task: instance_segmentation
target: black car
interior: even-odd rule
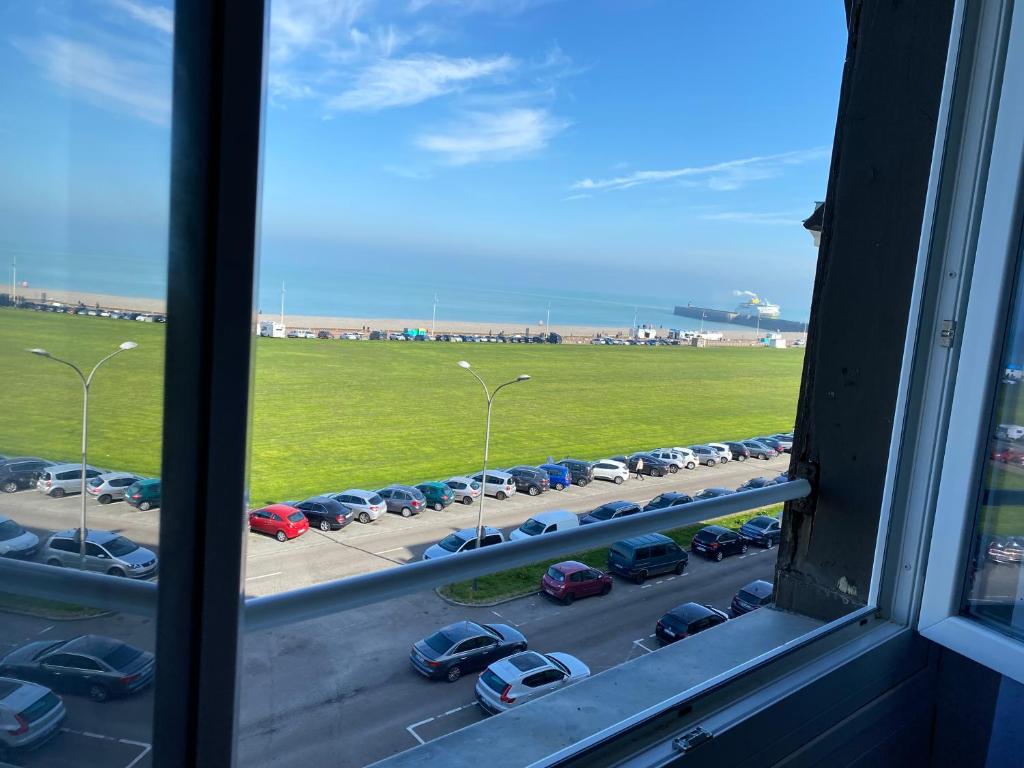
[[[748,542],[734,531],[717,525],[703,527],[691,540],[691,551],[696,554],[700,554],[717,561],[721,561],[725,556],[736,554],[745,554],[748,548]]]
[[[748,480],[736,489],[737,492],[759,489],[765,487],[769,487],[776,484],[776,480],[759,476]]]
[[[739,442],[726,442],[725,444],[732,454],[733,460],[742,462],[751,457],[751,451],[747,446]]]
[[[12,493],[25,488],[34,487],[41,473],[47,468],[54,465],[54,462],[49,461],[35,457],[14,457],[6,460],[0,467],[0,490],[7,493]]]
[[[722,487],[714,487],[704,489],[694,495],[693,500],[697,501],[711,499],[734,494],[736,491]]]
[[[770,447],[779,454],[785,453],[785,448],[782,442],[772,437],[757,437],[752,439]]]
[[[547,472],[536,467],[521,465],[504,470],[514,478],[517,493],[525,492],[532,497],[550,489],[550,478]]]
[[[730,613],[733,618],[750,612],[771,603],[773,592],[773,583],[763,580],[756,580],[741,588],[733,598],[730,607]]]
[[[0,675],[35,682],[59,691],[87,695],[95,701],[105,701],[112,697],[135,692],[152,682],[154,670],[154,655],[112,638],[96,635],[84,635],[65,641],[37,641],[28,643],[12,651],[0,660]]]
[[[642,511],[641,507],[637,503],[619,500],[607,503],[591,511],[580,518],[580,524],[583,525],[610,520],[638,513]]]
[[[317,332],[317,339],[334,339],[333,335],[327,330],[321,330]]]
[[[643,511],[651,511],[661,509],[672,506],[680,505],[692,502],[693,498],[687,494],[678,492],[667,492],[655,497],[643,507]]]
[[[636,473],[639,462],[642,458],[643,464],[640,474],[658,477],[663,477],[669,474],[670,466],[668,462],[646,454],[635,454],[629,457],[622,455],[611,457],[611,460],[625,464],[630,472]]]
[[[321,531],[339,530],[352,522],[355,516],[355,510],[330,497],[324,496],[316,496],[300,502],[286,502],[291,506],[300,510],[305,516],[311,527],[318,527]]]
[[[781,540],[781,523],[779,519],[765,515],[759,515],[744,523],[739,530],[740,537],[765,548],[771,548]]]
[[[593,481],[593,470],[592,463],[586,461],[571,459],[564,459],[556,463],[567,468],[569,471],[572,482],[577,486],[582,487]]]
[[[676,607],[667,612],[656,624],[656,636],[660,643],[664,645],[684,639],[712,627],[728,621],[728,617],[724,612],[707,605],[691,602]]]
[[[470,621],[463,621],[446,626],[428,637],[415,643],[410,651],[410,663],[415,670],[429,679],[443,679],[454,683],[465,673],[485,668],[495,661],[527,649],[527,639],[513,627],[502,624],[480,624]]]

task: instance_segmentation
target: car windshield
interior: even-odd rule
[[[424,641],[426,645],[439,654],[444,654],[450,649],[453,644],[452,639],[440,631],[428,637]]]
[[[100,477],[95,477],[90,479],[88,483],[90,487],[98,487],[102,485],[105,481]]]
[[[45,655],[53,652],[65,645],[69,641],[58,641],[41,649],[33,656],[33,660],[37,660]]]
[[[474,481],[470,483],[470,487],[474,490],[478,490],[482,487],[481,486],[479,482]]]
[[[377,494],[373,494],[369,499],[369,503],[375,505],[383,503],[383,498]]]
[[[757,595],[745,590],[740,590],[737,595],[740,600],[746,603],[757,605],[760,603],[760,599]]]
[[[609,554],[615,556],[620,559],[625,560],[629,560],[629,551],[625,548],[614,545],[609,549]]]
[[[451,534],[440,542],[439,541],[439,546],[449,552],[458,552],[464,542],[462,538],[455,534]]]
[[[305,518],[301,511],[297,511],[288,515],[288,520],[294,523],[296,523]]]
[[[706,542],[717,541],[718,533],[714,531],[705,529],[698,532],[693,538],[702,542]]]
[[[139,545],[124,537],[119,536],[103,545],[109,554],[114,557],[121,557],[131,553],[139,549]]]
[[[547,571],[547,575],[553,580],[559,582],[564,582],[565,578],[565,574],[557,568],[555,566],[551,566]]]
[[[480,680],[489,688],[496,693],[502,694],[509,685],[490,669],[489,668],[484,671],[480,677]]]
[[[771,519],[766,517],[756,517],[747,522],[748,526],[762,529],[767,527],[771,523]]]
[[[24,529],[18,524],[12,520],[6,520],[1,522],[0,523],[0,541],[6,541],[12,539],[25,533]]]
[[[607,506],[603,506],[597,508],[589,513],[590,517],[600,520],[608,520],[614,515],[615,510]]]
[[[103,656],[103,660],[115,670],[124,670],[142,654],[142,651],[126,644],[120,644]]]
[[[544,531],[545,525],[535,519],[531,518],[524,523],[519,529],[522,532],[531,536],[540,534]]]

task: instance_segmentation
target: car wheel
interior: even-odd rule
[[[648,575],[646,570],[641,570],[634,576],[634,580],[638,585],[642,585],[646,580]]]
[[[616,476],[614,479],[614,483],[618,485],[623,483],[623,478],[620,476]]]
[[[331,531],[331,525],[328,520],[324,519],[320,521],[319,526],[320,530],[325,531]]]
[[[535,486],[530,486],[527,491],[528,495],[533,496],[537,496],[540,492],[539,488]]]
[[[498,491],[496,494],[496,499],[503,501],[507,498],[507,495],[502,491]]]
[[[722,551],[718,550],[715,554],[714,559],[717,563],[722,561],[724,556]]]
[[[62,563],[59,559],[55,558],[51,558],[46,561],[47,565],[55,567],[62,567]]]
[[[566,486],[562,483],[561,484],[560,482],[555,484],[555,486],[554,486],[556,490],[560,491],[564,490]]]
[[[50,495],[54,498],[61,498],[65,495],[65,491],[60,487],[53,489]]]
[[[112,497],[108,494],[104,494],[97,498],[98,503],[103,505],[111,503]]]
[[[407,507],[403,507],[400,512],[402,517],[407,518],[412,516],[412,512],[411,508]]]
[[[738,461],[743,462],[746,460],[746,456],[742,455],[740,455],[735,459]]]
[[[600,596],[606,596],[610,593],[611,589],[611,584],[604,584],[600,592]]]
[[[582,478],[576,481],[576,485],[579,487],[585,487],[587,481]]]
[[[692,462],[686,463],[686,467],[688,470],[692,470],[696,468],[696,464]]]
[[[667,473],[666,472],[665,470],[659,470],[655,475],[655,476],[660,478],[665,477]]]
[[[141,511],[149,511],[151,508],[151,503],[147,501],[141,501],[137,508]]]
[[[14,481],[5,481],[0,488],[3,492],[8,493],[15,493],[18,489],[18,484]]]
[[[681,561],[675,566],[674,572],[678,575],[682,575],[685,570],[687,565],[687,561]]]
[[[110,568],[107,572],[108,575],[120,578],[127,576],[124,570],[120,568],[114,568]]]
[[[447,671],[446,678],[449,682],[456,682],[461,676],[461,671],[460,667],[456,665],[457,666],[453,666]]]
[[[678,471],[678,467],[674,465],[670,465],[669,470],[670,474],[674,474]]]
[[[767,460],[768,458],[767,454],[763,453],[758,453],[758,458],[762,460]]]
[[[747,553],[748,549],[748,545],[745,543],[741,545],[740,552],[741,555],[745,555]]]
[[[435,502],[434,506],[433,504],[433,509],[436,511],[441,511],[444,509],[444,505],[440,502]]]
[[[287,536],[284,531],[280,530],[276,532],[275,537],[279,542],[284,542],[287,540]]]
[[[464,496],[461,502],[465,505],[470,505],[474,502],[473,501],[472,497],[468,496]]]
[[[574,595],[570,592],[563,597],[562,601],[563,605],[569,606],[573,603],[574,599]]]
[[[371,522],[371,518],[367,512],[363,511],[358,516],[359,523],[368,524]]]
[[[89,687],[88,692],[89,698],[96,702],[106,702],[109,698],[109,691],[106,686],[99,683],[92,683]]]

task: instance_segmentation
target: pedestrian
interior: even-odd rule
[[[637,457],[636,464],[636,475],[638,480],[644,480],[642,472],[644,464],[642,457]]]

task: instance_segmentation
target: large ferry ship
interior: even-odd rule
[[[684,306],[676,306],[674,310],[675,315],[716,323],[726,323],[755,328],[765,331],[786,332],[804,332],[807,324],[802,321],[780,319],[780,307],[762,299],[752,292],[745,292],[749,300],[739,305],[735,311],[698,307],[688,304]]]
[[[755,293],[747,292],[749,300],[739,305],[737,309],[737,313],[743,315],[754,315],[764,318],[769,318],[774,319],[780,317],[780,307],[776,304],[760,299]]]

